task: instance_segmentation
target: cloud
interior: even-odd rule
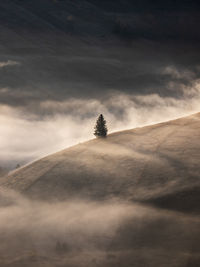
[[[179,99],[171,97],[162,97],[157,94],[139,95],[124,94],[116,92],[112,93],[102,100],[74,98],[62,101],[45,100],[25,107],[13,107],[6,105],[1,105],[0,123],[1,139],[0,159],[1,165],[9,165],[14,167],[18,162],[22,164],[78,143],[93,138],[93,130],[96,119],[99,114],[103,112],[108,124],[109,133],[120,130],[130,129],[173,119],[191,114],[199,111],[200,91],[199,83],[195,83],[192,88],[182,87],[184,97]]]
[[[31,31],[23,36],[22,25],[16,23],[16,34],[20,30],[19,36],[5,28],[5,40],[14,40],[4,44],[6,53],[0,53],[0,104],[1,114],[0,118],[1,138],[0,164],[15,166],[19,160],[21,164],[93,137],[93,127],[97,116],[101,113],[105,115],[108,122],[109,132],[142,126],[172,119],[193,113],[198,111],[199,91],[198,86],[199,78],[199,49],[198,40],[190,42],[190,33],[197,20],[192,20],[188,28],[183,27],[186,32],[182,34],[188,42],[182,42],[173,34],[172,38],[168,35],[176,22],[176,12],[180,9],[183,13],[183,5],[177,5],[172,12],[170,3],[164,4],[168,11],[165,16],[154,14],[154,4],[144,1],[144,6],[130,1],[125,5],[119,0],[115,6],[119,11],[113,18],[113,11],[107,3],[102,3],[102,8],[108,11],[106,21],[98,4],[92,5],[95,9],[100,16],[98,21],[103,22],[101,29],[105,35],[102,40],[96,22],[83,26],[80,31],[78,21],[73,19],[76,34],[68,36],[57,30],[64,23],[43,23],[49,19],[45,17],[43,21],[34,21],[34,25],[39,25],[37,31]],[[59,2],[54,16],[69,24],[69,16],[75,18],[80,17],[80,21],[85,21],[85,17],[89,9],[84,5],[79,7],[75,6],[67,8],[63,1]],[[133,39],[128,43],[118,39],[111,34],[113,24],[116,16],[133,26]],[[33,27],[32,15],[38,10],[33,8],[32,12],[25,15],[24,19],[28,21],[27,27]],[[182,20],[185,14],[181,13],[179,25],[185,24],[187,20]],[[5,4],[7,14],[11,11],[10,4]],[[55,27],[41,33],[39,29],[47,29],[50,25]],[[76,38],[81,33],[88,33],[87,37]],[[13,21],[7,16],[8,24],[11,28]],[[156,3],[159,7],[159,14],[162,14],[161,4]],[[15,4],[21,9],[25,3]],[[162,25],[170,31],[163,32]],[[62,7],[62,17],[58,11]],[[146,11],[151,7],[151,12],[147,14]],[[174,18],[168,17],[171,11]],[[135,4],[139,12],[135,13]],[[126,9],[132,12],[128,16]],[[197,35],[196,26],[193,35]],[[19,64],[16,68],[8,67]],[[38,1],[35,7],[40,5]],[[51,10],[48,2],[47,7]],[[19,14],[17,9],[15,15]]]
[[[15,61],[9,60],[6,62],[0,62],[0,68],[1,68],[9,66],[13,66],[21,64],[20,63]]]

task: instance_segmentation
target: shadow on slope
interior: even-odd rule
[[[186,188],[186,189],[179,192],[176,192],[155,198],[153,198],[143,202],[144,203],[149,203],[161,208],[166,209],[184,212],[191,213],[195,213],[199,214],[200,212],[200,187],[196,187],[192,188]]]

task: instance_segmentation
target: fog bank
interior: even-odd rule
[[[184,97],[179,98],[167,97],[162,97],[157,94],[141,95],[129,95],[116,92],[111,92],[102,99],[86,99],[72,98],[63,102],[59,101],[46,100],[29,106],[13,107],[6,105],[0,105],[1,112],[0,117],[0,129],[1,133],[0,140],[0,165],[7,167],[14,168],[17,163],[23,164],[73,145],[87,140],[93,138],[93,129],[97,116],[101,113],[103,113],[107,121],[109,133],[116,131],[134,128],[169,120],[188,115],[199,111],[200,93],[199,83],[195,83],[190,89],[183,87],[182,89]]]

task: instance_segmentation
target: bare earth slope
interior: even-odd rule
[[[149,201],[167,208],[169,202],[169,207],[181,210],[180,203],[176,206],[176,202],[187,201],[188,195],[192,210],[199,210],[191,204],[199,200],[200,184],[200,166],[199,162],[200,156],[200,113],[194,115],[179,119],[151,126],[124,131],[111,134],[105,139],[96,139],[75,146],[44,158],[18,170],[1,180],[1,186],[19,191],[25,193],[29,196],[36,198],[48,199],[81,198],[92,199],[96,200],[103,199],[118,198],[126,200]],[[178,197],[177,201],[173,202],[174,194]],[[180,192],[186,192],[182,198]],[[191,200],[191,192],[194,199]],[[190,212],[190,206],[186,209]]]

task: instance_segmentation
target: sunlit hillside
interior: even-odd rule
[[[115,133],[110,135],[105,139],[95,139],[85,143],[80,144],[44,158],[33,163],[12,173],[1,181],[2,185],[26,194],[26,195],[43,199],[55,199],[82,198],[95,200],[113,198],[122,198],[125,200],[143,200],[177,192],[190,188],[200,186],[199,172],[200,170],[199,160],[200,156],[200,114],[198,114],[168,122],[146,127],[125,131]]]
[[[22,266],[69,267],[110,267],[121,266],[152,267],[158,266],[183,267],[194,267],[199,266],[200,224],[199,212],[200,188],[199,164],[200,152],[200,113],[191,116],[151,126],[124,131],[111,134],[105,139],[96,139],[80,144],[44,158],[17,170],[1,179],[0,204],[0,233],[2,245],[0,249],[0,266],[24,267]]]

